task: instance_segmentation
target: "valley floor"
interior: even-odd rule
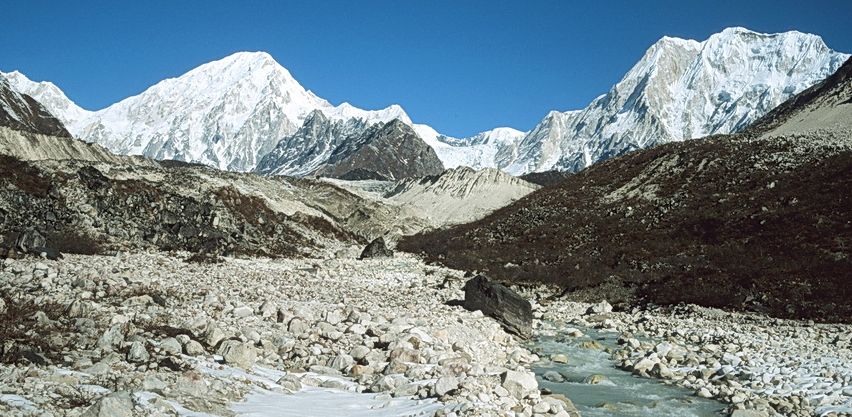
[[[140,253],[99,256],[68,255],[58,262],[32,258],[3,261],[0,273],[2,360],[0,367],[0,414],[7,416],[223,416],[440,415],[577,416],[569,399],[540,393],[531,368],[550,360],[534,355],[535,345],[518,340],[479,312],[468,312],[450,301],[462,299],[463,272],[427,265],[412,255],[398,254],[392,259],[355,260],[360,248],[344,248],[321,259],[280,260],[228,258],[213,264],[185,263],[188,254]],[[533,301],[538,336],[559,333],[572,326],[594,327],[619,333],[621,349],[611,353],[628,370],[672,380],[701,394],[737,404],[733,408],[766,410],[746,416],[772,415],[770,405],[781,415],[848,414],[852,384],[851,326],[802,323],[689,307],[676,310],[644,310],[628,313],[586,314],[587,303]],[[529,298],[544,300],[545,289],[524,291]]]

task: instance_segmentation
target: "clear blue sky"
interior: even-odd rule
[[[664,35],[701,39],[730,26],[744,26],[764,33],[795,29],[821,35],[834,50],[852,53],[852,1],[768,1],[526,1],[230,1],[28,1],[0,0],[2,35],[0,42],[0,69],[7,72],[17,68],[35,80],[52,80],[85,109],[98,109],[139,92],[164,78],[177,76],[201,64],[241,50],[267,51],[307,88],[336,104],[346,100],[361,108],[381,108],[394,103],[401,104],[415,121],[429,124],[444,133],[461,137],[502,125],[528,130],[550,110],[580,109],[619,80],[651,44]]]

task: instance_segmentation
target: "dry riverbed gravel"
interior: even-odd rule
[[[226,259],[214,264],[185,263],[188,254],[138,253],[113,256],[69,256],[57,261],[32,258],[2,261],[0,285],[8,313],[22,315],[19,328],[4,329],[15,336],[3,342],[5,364],[0,367],[0,414],[7,416],[116,416],[235,415],[235,409],[265,395],[293,395],[295,408],[298,394],[317,393],[312,388],[361,394],[383,404],[423,414],[454,415],[572,416],[573,405],[566,398],[542,396],[529,366],[538,359],[493,320],[445,302],[463,298],[461,272],[428,266],[412,256],[398,254],[395,258],[356,260],[361,248],[350,247],[319,259],[281,260],[255,259]],[[311,407],[322,405],[316,401],[301,413],[312,416]],[[19,304],[34,307],[22,313]]]
[[[188,255],[157,252],[96,256],[68,255],[57,261],[34,258],[3,261],[0,267],[0,311],[4,318],[0,371],[0,415],[85,417],[270,415],[262,411],[272,408],[285,415],[320,415],[323,406],[333,414],[336,400],[363,405],[376,415],[501,416],[577,416],[569,398],[541,393],[529,366],[540,359],[494,321],[447,301],[463,299],[464,275],[459,271],[427,265],[413,255],[397,254],[392,258],[357,260],[361,248],[349,247],[316,259],[283,260],[227,258],[212,264],[185,263]],[[693,389],[699,395],[728,402],[735,417],[847,415],[852,405],[851,326],[778,320],[691,306],[615,312],[605,303],[594,305],[546,299],[547,289],[522,290],[533,303],[537,334],[565,332],[565,328],[587,326],[618,332],[620,348],[610,352],[621,366],[641,376],[655,377]]]

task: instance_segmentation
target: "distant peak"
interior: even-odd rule
[[[733,35],[731,34],[762,34],[744,27],[736,26],[733,27],[729,27],[722,30],[721,34]]]
[[[269,53],[262,51],[241,51],[232,54],[224,58],[226,59],[252,61],[275,61],[273,57]]]

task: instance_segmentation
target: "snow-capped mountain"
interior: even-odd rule
[[[307,132],[313,131],[313,140],[329,145],[372,125],[398,119],[411,126],[425,142],[434,148],[450,168],[461,165],[488,166],[493,164],[488,156],[488,146],[469,147],[443,135],[426,125],[414,123],[400,106],[393,105],[381,110],[367,111],[345,103],[335,106],[301,86],[285,68],[265,52],[241,52],[200,66],[176,78],[166,79],[136,96],[130,97],[99,111],[86,111],[67,98],[63,92],[50,82],[33,82],[17,71],[7,74],[19,89],[30,94],[61,119],[75,136],[86,141],[98,143],[117,153],[143,155],[157,159],[173,159],[208,164],[223,169],[246,171],[256,169],[266,172],[294,175],[303,175],[313,170],[327,154],[302,142]],[[320,111],[328,123],[341,125],[338,129],[317,129],[317,120],[307,120],[314,111]],[[503,129],[480,133],[489,137]],[[257,165],[271,152],[263,168]],[[271,165],[273,159],[281,160],[278,166]]]
[[[312,110],[321,109],[331,118],[360,118],[369,123],[408,117],[398,105],[377,111],[364,111],[345,104],[334,106],[302,87],[289,72],[266,53],[237,53],[220,60],[205,64],[177,78],[164,80],[137,96],[131,97],[95,113],[75,134],[85,140],[99,143],[118,153],[141,154],[158,159],[174,159],[203,163],[230,170],[245,171],[254,168],[261,157],[273,149],[280,139],[295,132]]]
[[[9,73],[0,73],[0,76],[5,77],[13,88],[22,93],[30,96],[34,98],[52,114],[62,122],[68,130],[74,133],[78,123],[89,117],[93,113],[78,106],[66,96],[62,90],[52,83],[47,81],[39,82],[34,82],[18,71],[13,71]]]
[[[728,28],[703,42],[665,37],[653,45],[636,65],[607,93],[597,98],[584,110],[549,113],[520,143],[517,157],[509,164],[497,166],[515,174],[553,170],[577,171],[593,163],[637,149],[668,142],[739,131],[790,97],[832,74],[850,56],[830,50],[818,36],[796,32],[761,34],[742,28]]]
[[[28,95],[17,90],[7,79],[4,75],[0,74],[0,127],[10,128],[15,130],[54,136],[67,137],[71,136],[60,121],[56,118],[40,103]]]
[[[376,111],[363,110],[346,103],[335,106],[301,86],[285,68],[264,52],[241,52],[198,67],[181,76],[162,81],[140,94],[93,113],[74,105],[53,83],[34,83],[18,72],[5,74],[19,91],[29,94],[60,119],[77,138],[101,144],[116,153],[145,155],[156,159],[175,159],[208,164],[224,169],[294,175],[303,175],[316,169],[341,141],[376,124],[398,119],[411,127],[421,139],[433,148],[445,167],[498,168],[517,175],[554,169],[576,171],[598,161],[656,144],[740,130],[786,99],[830,75],[849,56],[830,50],[818,36],[796,32],[761,34],[741,28],[729,28],[702,42],[666,37],[654,44],[620,82],[584,109],[566,112],[552,111],[528,133],[502,127],[462,139],[444,136],[428,125],[414,123],[398,104]],[[309,116],[319,110],[324,120]]]

